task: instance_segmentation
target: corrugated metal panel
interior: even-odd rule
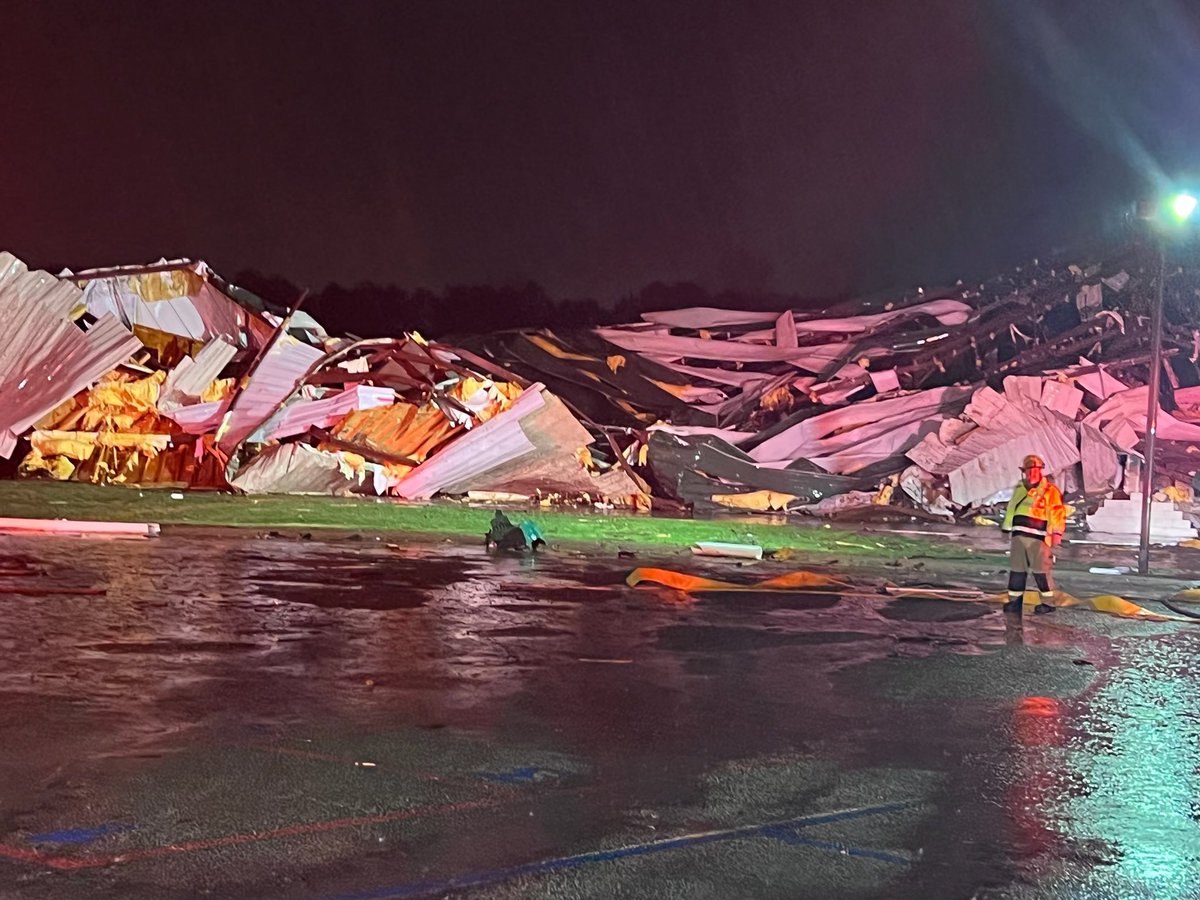
[[[176,409],[163,411],[162,415],[175,421],[185,433],[198,435],[212,433],[218,428],[228,403],[228,400],[221,400],[181,407]]]
[[[0,332],[7,339],[0,349],[0,431],[8,431],[10,436],[0,441],[0,452],[10,449],[16,438],[56,406],[127,359],[142,345],[117,319],[107,315],[85,333],[69,317],[83,303],[82,293],[73,285],[42,272],[31,272],[11,254],[0,252]]]
[[[270,438],[276,440],[286,437],[304,433],[313,425],[325,428],[335,425],[352,411],[392,406],[395,396],[393,389],[361,385],[357,385],[349,389],[319,400],[297,402],[287,407],[275,428],[270,432]]]
[[[924,469],[934,474],[949,476],[952,501],[961,505],[980,502],[1014,485],[1020,477],[1019,466],[1025,454],[1036,453],[1045,459],[1047,472],[1055,475],[1065,472],[1080,461],[1075,424],[1039,405],[1010,403],[990,389],[984,388],[977,392],[966,412],[971,418],[984,424],[949,443],[933,433],[907,452],[908,457]]]
[[[464,494],[471,490],[500,491],[528,494],[558,492],[626,497],[641,492],[638,486],[621,470],[614,469],[597,478],[587,471],[574,453],[591,442],[591,436],[559,399],[536,383],[524,392],[511,407],[442,448],[400,481],[394,492],[408,499],[426,499],[437,493]]]
[[[256,314],[244,308],[211,284],[208,279],[209,269],[203,262],[181,262],[177,268],[102,275],[82,283],[88,311],[97,317],[109,312],[130,327],[141,326],[198,341],[207,341],[223,335],[243,346],[242,335],[248,335],[250,346],[261,346],[271,331],[270,326]],[[87,272],[75,276],[82,282]]]
[[[220,446],[224,449],[232,448],[247,438],[275,412],[277,406],[291,394],[299,382],[325,354],[323,350],[301,343],[289,337],[283,337],[272,346],[253,375],[249,384],[235,400],[226,431],[221,437]]]
[[[393,480],[379,466],[367,464],[352,468],[342,453],[323,451],[298,442],[271,446],[242,468],[232,482],[235,487],[250,494],[266,494],[273,493],[335,495],[362,494],[382,494]]]
[[[205,345],[195,357],[185,357],[169,374],[163,387],[158,405],[160,411],[195,402],[212,383],[237,353],[237,349],[224,338],[218,338]]]

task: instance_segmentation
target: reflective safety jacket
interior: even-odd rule
[[[1037,485],[1027,488],[1023,481],[1018,485],[1008,505],[1002,529],[1006,533],[1024,534],[1040,538],[1049,542],[1052,535],[1065,533],[1066,511],[1060,490],[1044,477]]]

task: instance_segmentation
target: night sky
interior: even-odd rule
[[[612,300],[655,280],[694,280],[711,289],[772,290],[819,295],[981,276],[1073,240],[1200,150],[1200,46],[1195,15],[1173,1],[981,2],[966,0],[594,2],[439,2],[118,3],[19,3],[5,7],[0,61],[6,122],[0,130],[0,243],[34,265],[86,267],[182,255],[206,258],[224,273],[252,268],[314,286],[372,280],[411,287],[538,280],[554,295]]]

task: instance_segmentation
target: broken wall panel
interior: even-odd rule
[[[324,451],[302,443],[287,443],[269,447],[240,469],[231,482],[234,487],[248,494],[306,494],[344,496],[355,494],[382,495],[393,480],[382,467],[356,459],[344,453]]]
[[[163,259],[159,264],[67,273],[68,277],[82,287],[88,312],[97,317],[107,314],[115,316],[130,328],[146,328],[206,343],[221,336],[248,342],[242,346],[261,347],[269,337],[272,329],[264,319],[227,296],[211,282],[212,272],[204,262],[179,259],[169,263]]]
[[[158,403],[160,411],[198,403],[202,396],[236,355],[238,349],[225,337],[218,337],[209,342],[193,357],[184,357],[167,376]]]
[[[251,436],[295,390],[303,378],[324,356],[325,352],[286,336],[274,343],[263,357],[260,364],[241,393],[233,400],[218,435],[220,446],[227,451],[233,449]]]
[[[113,317],[106,315],[85,332],[70,317],[82,307],[82,294],[77,288],[44,272],[30,272],[22,262],[8,253],[0,253],[0,332],[7,337],[0,349],[0,435],[0,452],[12,453],[17,439],[39,419],[133,355],[142,346],[132,333]]]
[[[535,494],[543,492],[606,494],[610,496],[633,496],[641,490],[628,476],[606,479],[602,486],[580,463],[579,452],[593,440],[589,433],[555,396],[537,383],[525,391],[512,406],[442,448],[400,482],[394,492],[409,499],[427,499],[439,493],[462,494],[475,490]]]
[[[329,428],[340,422],[351,412],[391,406],[396,398],[393,389],[356,385],[345,390],[317,400],[301,400],[287,406],[276,420],[268,424],[266,440],[278,440],[305,433],[312,427]]]
[[[872,440],[896,428],[915,425],[958,410],[972,392],[971,388],[950,386],[881,400],[858,403],[808,418],[756,446],[749,453],[752,459],[762,462],[824,457],[836,453],[864,440]]]

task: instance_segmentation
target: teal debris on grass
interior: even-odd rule
[[[535,552],[545,546],[546,542],[537,525],[526,519],[516,526],[504,512],[497,510],[493,515],[488,532],[485,537],[485,542],[488,549],[508,550],[523,552]]]

